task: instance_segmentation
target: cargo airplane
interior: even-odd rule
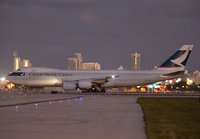
[[[8,80],[13,83],[19,85],[26,87],[63,87],[64,90],[68,91],[77,90],[75,89],[85,90],[89,92],[93,91],[96,92],[105,92],[107,88],[130,87],[149,84],[154,83],[160,81],[168,80],[182,77],[187,76],[188,72],[185,68],[186,64],[191,52],[193,45],[183,45],[180,49],[161,65],[155,69],[149,70],[122,70],[124,71],[116,70],[63,70],[48,68],[31,67],[25,68],[21,68],[15,71],[10,73],[7,77]]]

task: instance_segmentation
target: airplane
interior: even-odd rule
[[[185,68],[187,62],[191,52],[193,48],[193,45],[183,45],[181,48],[162,64],[155,69],[149,70],[90,70],[63,70],[50,68],[32,67],[21,68],[15,71],[10,73],[7,77],[8,80],[13,83],[19,85],[26,87],[62,87],[66,91],[70,91],[79,89],[81,90],[85,90],[88,92],[106,92],[106,88],[131,87],[141,85],[145,85],[161,81],[184,77],[189,73]]]

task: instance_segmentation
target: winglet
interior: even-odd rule
[[[166,61],[160,66],[159,65],[158,70],[184,70],[188,59],[193,48],[193,45],[183,45],[179,50]]]

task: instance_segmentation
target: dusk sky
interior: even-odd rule
[[[13,52],[17,50],[18,56],[24,59],[29,59],[33,67],[45,67],[64,69],[68,69],[68,58],[73,57],[73,53],[81,53],[83,58],[83,62],[100,62],[102,70],[112,69],[116,69],[121,66],[130,71],[131,67],[131,54],[136,52],[141,54],[141,69],[145,70],[153,68],[160,65],[183,45],[188,44],[194,45],[194,47],[186,67],[187,70],[200,70],[200,0],[0,0],[0,76],[6,76],[13,68]]]

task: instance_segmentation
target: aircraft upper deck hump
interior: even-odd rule
[[[42,67],[22,67],[17,70],[16,71],[30,72],[50,72],[53,71],[51,72],[60,71],[60,69],[58,69],[50,68]]]
[[[174,54],[166,61],[160,66],[159,65],[158,70],[184,70],[188,59],[193,48],[193,45],[184,45]]]

